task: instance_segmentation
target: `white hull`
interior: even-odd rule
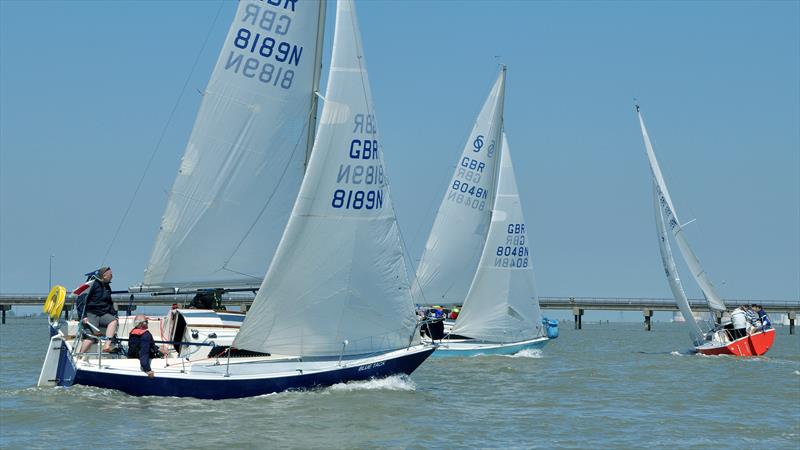
[[[435,343],[438,345],[435,355],[440,357],[453,356],[501,355],[509,355],[518,353],[523,350],[538,349],[542,348],[550,340],[546,337],[540,337],[524,341],[503,343],[491,342],[484,342],[468,339],[444,339]]]

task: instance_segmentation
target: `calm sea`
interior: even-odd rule
[[[66,389],[35,387],[47,343],[47,328],[44,319],[11,318],[0,329],[0,449],[55,448],[443,448],[485,447],[682,448],[798,448],[800,444],[800,335],[789,336],[787,327],[779,328],[775,346],[766,357],[747,359],[687,355],[689,335],[681,324],[656,323],[651,333],[632,323],[588,324],[579,332],[562,323],[561,336],[540,351],[510,357],[430,358],[410,377],[344,384],[316,391],[283,393],[248,399],[216,401],[170,398],[135,398],[119,392],[78,386]]]

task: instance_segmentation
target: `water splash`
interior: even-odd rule
[[[513,355],[505,355],[512,358],[533,358],[537,359],[545,357],[541,349],[524,349]]]
[[[794,374],[800,376],[800,370],[796,370],[795,369]]]
[[[378,379],[372,379],[365,381],[354,381],[346,383],[341,383],[333,385],[328,388],[330,391],[337,392],[369,391],[376,390],[399,391],[412,391],[416,390],[416,385],[411,379],[403,375],[397,375]]]

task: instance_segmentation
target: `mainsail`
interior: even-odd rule
[[[340,0],[338,4],[331,65],[320,124],[306,174],[288,224],[266,276],[233,346],[250,350],[308,357],[363,354],[398,349],[408,345],[417,327],[398,227],[391,199],[366,67],[354,6],[350,0]]]
[[[670,246],[663,209],[661,208],[657,185],[654,179],[653,186],[654,204],[660,253],[666,276],[673,295],[684,318],[686,323],[689,327],[691,336],[695,344],[702,343],[704,334],[695,319],[680,279]]]
[[[519,196],[511,156],[504,132],[501,141],[501,164],[497,181],[496,193],[490,224],[479,264],[460,313],[452,329],[452,333],[492,342],[511,342],[531,339],[542,335],[541,315],[535,290],[533,269],[529,249],[528,232]]]
[[[143,289],[194,287],[259,286],[287,221],[303,176],[307,152],[313,138],[325,7],[325,1],[287,2],[275,6],[270,2],[243,0],[239,5],[207,87],[162,219],[161,225],[143,280]]]
[[[646,149],[651,169],[656,185],[656,191],[660,207],[663,212],[664,218],[674,236],[679,249],[694,278],[700,287],[708,302],[709,306],[712,310],[722,311],[726,310],[725,304],[717,294],[699,260],[692,250],[684,234],[675,209],[673,205],[646,129],[641,112],[637,105],[637,112]]]
[[[480,259],[490,221],[490,213],[495,192],[496,161],[500,143],[503,118],[505,71],[503,67],[473,127],[441,203],[418,268],[412,290],[416,301],[420,303],[461,303],[464,299]]]

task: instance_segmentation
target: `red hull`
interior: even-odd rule
[[[714,346],[706,345],[696,347],[697,352],[707,355],[722,355],[745,356],[759,356],[765,354],[771,347],[775,338],[775,329],[769,329],[762,332],[755,333],[751,335],[743,337],[725,345]]]

